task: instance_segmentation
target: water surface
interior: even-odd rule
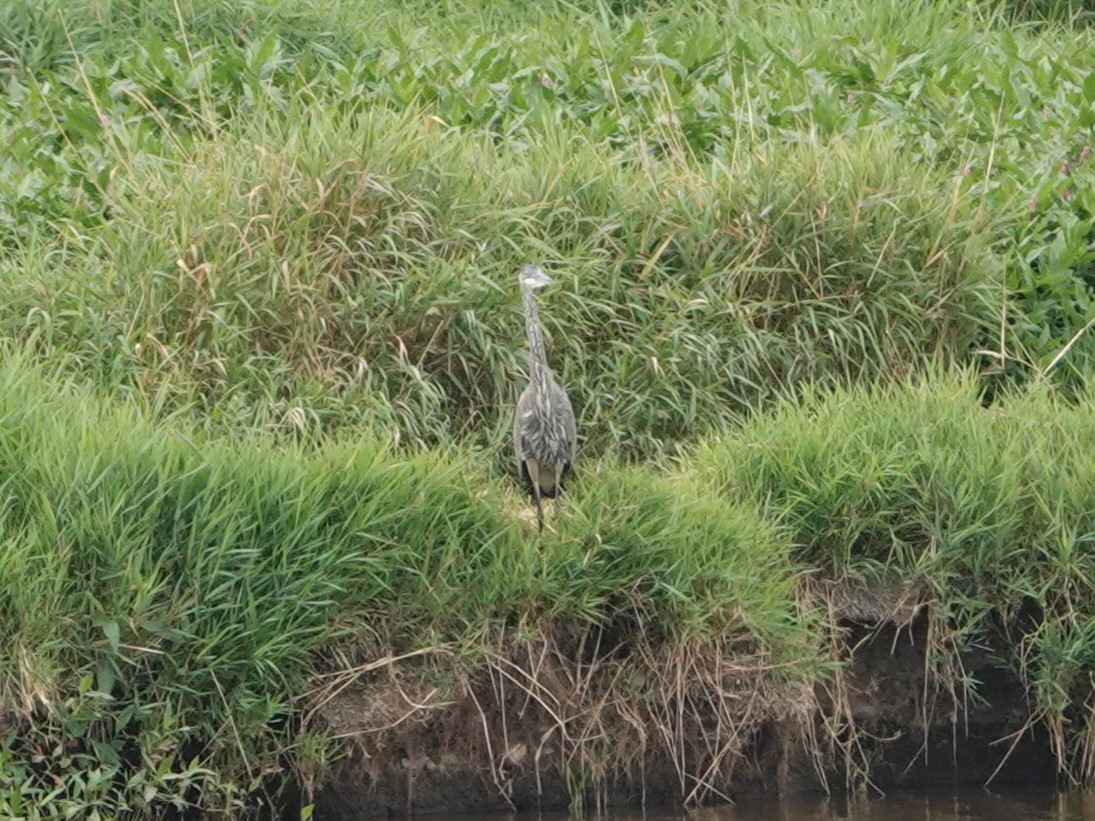
[[[602,815],[588,814],[584,818],[608,821],[1095,821],[1095,790],[1056,791],[1050,788],[1022,789],[970,787],[952,790],[904,792],[892,791],[882,797],[859,799],[808,799],[744,801],[734,805],[688,811],[678,810],[615,811]],[[578,817],[562,813],[518,813],[514,814],[439,815],[419,816],[430,821],[570,821]]]

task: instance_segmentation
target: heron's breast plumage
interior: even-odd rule
[[[568,398],[561,388],[552,382],[549,391],[536,393],[526,390],[518,404],[515,432],[519,451],[523,458],[531,458],[542,464],[558,464],[569,463],[573,457],[573,412]]]

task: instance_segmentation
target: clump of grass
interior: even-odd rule
[[[795,556],[809,565],[823,567],[831,577],[901,578],[924,587],[938,644],[930,649],[946,686],[976,694],[977,682],[961,679],[959,654],[1003,630],[1021,650],[1007,660],[1028,683],[1035,709],[1032,721],[1044,721],[1055,734],[1061,767],[1078,778],[1090,778],[1087,719],[1094,695],[1085,671],[1091,659],[1089,582],[1095,570],[1086,547],[1095,526],[1089,453],[1095,439],[1091,392],[1069,405],[1041,385],[1010,395],[990,408],[983,408],[975,380],[968,375],[929,378],[908,388],[891,386],[819,392],[800,402],[787,403],[771,416],[754,416],[735,436],[707,444],[697,453],[695,466],[725,497],[766,505],[800,546]]]
[[[8,332],[36,340],[43,358],[66,357],[104,385],[168,397],[172,406],[194,406],[213,424],[321,431],[370,420],[388,427],[405,442],[432,445],[465,438],[490,447],[501,443],[524,362],[514,271],[531,256],[543,260],[565,283],[545,304],[552,359],[579,407],[587,455],[615,449],[630,457],[649,456],[730,421],[737,410],[809,380],[916,370],[926,360],[962,357],[999,316],[1001,293],[988,278],[983,232],[955,211],[955,195],[923,168],[903,164],[895,147],[877,138],[768,148],[727,162],[623,157],[561,127],[534,146],[500,147],[410,115],[377,111],[362,119],[320,109],[304,112],[293,127],[263,125],[253,137],[199,143],[185,165],[157,163],[113,181],[117,215],[111,224],[69,245],[61,266],[31,250],[9,268]]]
[[[352,648],[309,698],[308,718],[323,717],[351,749],[364,751],[366,759],[348,774],[382,784],[406,766],[384,753],[389,749],[421,751],[425,761],[476,761],[505,797],[515,778],[535,771],[537,782],[567,783],[573,806],[602,805],[612,782],[645,783],[644,773],[666,766],[677,777],[657,789],[675,790],[688,803],[721,798],[761,733],[776,727],[800,739],[815,717],[814,683],[827,677],[831,666],[822,654],[818,614],[799,597],[797,571],[789,562],[790,543],[749,505],[705,498],[698,487],[684,479],[655,477],[648,470],[605,465],[595,474],[587,474],[549,520],[552,530],[536,546],[525,599],[504,627],[489,626],[477,637],[475,651],[457,661],[450,646],[412,657],[376,656],[373,648]]]
[[[602,612],[622,613],[638,621],[653,638],[686,640],[711,635],[741,635],[752,650],[770,657],[807,636],[798,620],[784,620],[796,597],[796,572],[790,561],[791,546],[780,533],[750,505],[730,504],[706,497],[700,488],[683,479],[653,477],[648,470],[607,466],[585,475],[573,498],[566,501],[555,523],[559,533],[543,546],[542,561],[562,576],[545,578],[553,586],[544,592],[544,601],[565,603],[568,599],[551,591],[557,585],[566,590],[582,576],[589,599],[582,602],[587,616]],[[552,607],[550,614],[570,618],[580,614]],[[777,659],[780,664],[792,661],[790,657]],[[810,652],[795,653],[809,659]]]
[[[4,363],[0,454],[6,498],[4,520],[4,709],[21,729],[9,760],[28,764],[35,750],[56,750],[30,768],[37,780],[99,773],[104,792],[87,805],[105,811],[135,800],[140,806],[168,801],[227,807],[243,804],[287,745],[284,723],[320,649],[377,619],[410,626],[426,620],[437,631],[484,618],[491,601],[466,594],[465,588],[496,591],[523,577],[511,564],[522,556],[513,528],[464,484],[470,472],[467,460],[431,457],[397,460],[369,440],[317,454],[193,441],[186,434],[155,429],[132,411],[109,409],[78,391],[57,390],[15,360]]]
[[[397,457],[372,438],[314,449],[255,440],[239,444],[149,422],[138,412],[92,399],[87,390],[58,386],[9,352],[0,371],[0,482],[5,491],[0,529],[3,715],[19,732],[5,745],[0,800],[14,813],[18,801],[45,797],[55,780],[95,781],[96,788],[49,798],[57,812],[194,806],[240,810],[262,799],[263,774],[277,770],[300,738],[299,704],[343,647],[371,635],[378,655],[441,646],[456,648],[471,660],[483,654],[482,638],[508,625],[569,625],[590,630],[638,618],[652,635],[740,644],[741,658],[785,660],[779,681],[802,681],[811,667],[808,612],[797,611],[788,548],[747,508],[693,508],[635,472],[577,494],[564,532],[539,550],[510,515],[502,491],[483,479],[470,453]],[[649,486],[652,508],[620,507],[620,498]],[[696,552],[692,542],[709,531],[720,535],[717,544]]]
[[[41,19],[68,21],[80,60],[26,60],[9,77],[0,124],[10,157],[0,238],[13,252],[0,271],[10,290],[0,326],[105,385],[196,408],[214,426],[322,431],[376,417],[409,442],[432,444],[471,435],[499,442],[518,359],[519,326],[507,296],[511,268],[535,255],[571,275],[569,297],[551,313],[556,354],[579,398],[592,454],[613,448],[643,458],[728,421],[732,412],[810,379],[911,371],[939,354],[962,361],[982,349],[1014,379],[1047,369],[1066,379],[1083,372],[1090,353],[1090,207],[1084,146],[1091,91],[1084,79],[1086,33],[1007,32],[998,15],[968,16],[949,3],[823,5],[741,4],[731,14],[700,2],[606,20],[574,8],[452,8],[420,31],[394,12],[350,21],[322,2],[300,8],[275,2],[249,10],[246,20],[216,3],[142,5],[140,41],[123,49],[93,10],[54,10]],[[565,18],[590,37],[560,38],[550,24]],[[288,30],[312,32],[298,43]]]

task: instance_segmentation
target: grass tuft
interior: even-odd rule
[[[320,666],[365,635],[398,652],[456,646],[468,660],[483,654],[482,635],[509,625],[643,625],[652,638],[734,642],[741,658],[780,659],[779,681],[800,680],[813,663],[808,619],[786,620],[797,607],[788,547],[749,508],[681,505],[677,493],[637,471],[590,483],[559,516],[560,533],[539,548],[511,514],[502,490],[484,477],[471,452],[400,456],[369,438],[321,448],[210,438],[184,425],[169,428],[41,375],[11,351],[0,368],[0,473],[5,491],[2,525],[2,709],[19,732],[5,747],[14,790],[0,791],[0,803],[46,798],[51,780],[99,773],[100,791],[60,801],[59,810],[106,811],[128,801],[155,809],[173,803],[240,809],[293,747],[302,728],[289,719],[315,684]],[[645,494],[649,505],[621,505],[623,497]],[[695,543],[713,535],[718,538],[700,553]]]
[[[1095,572],[1087,547],[1095,527],[1089,454],[1094,435],[1091,390],[1071,405],[1042,385],[1029,387],[985,408],[975,380],[969,374],[933,377],[906,388],[889,385],[818,392],[799,402],[786,403],[773,415],[752,417],[737,435],[703,445],[693,464],[725,498],[761,505],[784,526],[797,546],[794,557],[834,578],[902,579],[925,588],[934,635],[942,639],[931,649],[944,687],[976,697],[979,682],[961,678],[959,655],[1003,632],[1021,651],[1004,660],[1028,683],[1036,721],[1044,720],[1054,735],[1061,766],[1076,779],[1090,779],[1087,719],[1093,694],[1085,670],[1090,658],[1090,584]]]

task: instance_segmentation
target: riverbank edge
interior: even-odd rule
[[[682,711],[677,725],[650,726],[639,747],[624,742],[597,745],[600,757],[587,757],[579,739],[567,750],[567,724],[556,711],[578,720],[592,700],[571,692],[578,705],[559,698],[547,684],[560,670],[545,670],[547,657],[561,648],[544,639],[520,647],[510,642],[508,657],[477,671],[465,671],[462,696],[443,704],[423,689],[423,655],[396,662],[348,688],[322,707],[323,717],[341,729],[348,753],[315,791],[315,818],[336,820],[453,812],[634,808],[645,806],[716,804],[761,797],[998,783],[1054,784],[1060,770],[1047,729],[1030,710],[1030,696],[1010,661],[1004,633],[954,660],[977,683],[976,697],[950,690],[932,671],[932,619],[925,592],[908,583],[866,584],[846,579],[811,584],[812,594],[823,596],[833,620],[827,627],[836,666],[809,690],[765,681],[763,671],[738,669],[735,680],[698,677],[666,700],[665,707]],[[708,659],[699,665],[735,678],[725,659]],[[539,664],[541,681],[527,674],[524,687],[517,678]],[[597,676],[595,660],[587,669],[590,682]],[[389,725],[369,727],[385,716]]]

